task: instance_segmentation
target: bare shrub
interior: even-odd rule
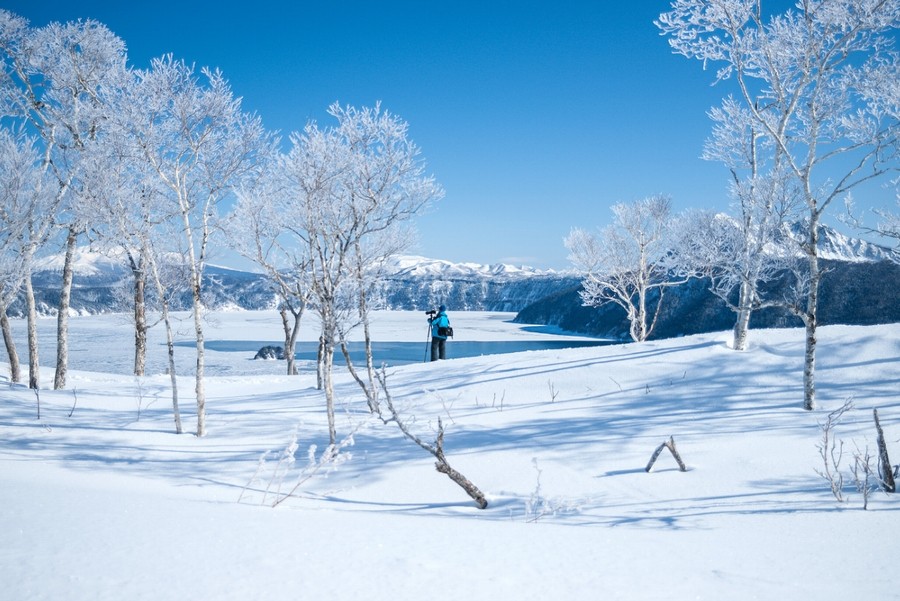
[[[272,451],[266,451],[259,459],[256,470],[251,478],[242,490],[237,502],[242,500],[249,489],[255,484],[264,485],[260,504],[276,507],[289,498],[296,496],[302,486],[317,475],[325,475],[352,458],[352,454],[344,449],[354,445],[354,434],[358,428],[338,443],[328,445],[322,453],[317,455],[317,445],[311,444],[307,449],[307,461],[290,483],[288,492],[282,492],[287,477],[295,471],[296,453],[299,448],[298,436],[296,428],[288,444],[281,452],[274,466],[270,467],[269,459],[272,455]]]
[[[817,446],[823,465],[822,469],[817,469],[816,473],[828,482],[831,491],[838,502],[846,502],[843,493],[843,477],[840,467],[843,456],[844,441],[836,439],[834,429],[846,412],[853,408],[852,399],[847,399],[842,406],[828,414],[825,423],[820,425],[822,432],[822,437]]]

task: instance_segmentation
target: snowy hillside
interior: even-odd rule
[[[894,465],[900,460],[899,325],[881,327],[822,327],[819,340],[818,411],[800,410],[803,332],[794,329],[751,332],[751,349],[738,354],[727,348],[727,332],[649,343],[480,357],[392,368],[387,377],[394,402],[413,433],[432,443],[439,417],[444,425],[446,460],[487,494],[488,508],[480,511],[462,490],[434,468],[434,458],[402,436],[396,426],[372,419],[356,384],[341,371],[336,385],[340,405],[338,432],[348,442],[338,462],[315,468],[308,456],[320,457],[327,435],[323,402],[311,372],[287,378],[276,361],[262,364],[271,374],[240,371],[260,366],[241,353],[210,353],[209,362],[229,366],[233,375],[207,378],[208,437],[173,434],[168,377],[70,371],[70,390],[41,392],[39,420],[34,392],[4,384],[0,406],[0,528],[3,532],[3,598],[28,600],[215,599],[428,599],[432,601],[548,599],[586,600],[775,599],[896,599],[898,496],[872,491],[867,512],[849,474],[854,453],[874,450],[873,406],[878,408]],[[837,502],[821,476],[821,423],[850,396],[856,404],[832,433],[845,444],[843,503]],[[128,353],[128,325],[111,317],[76,318],[91,335],[72,345],[73,354]],[[229,313],[214,316],[208,339],[254,340],[279,333],[275,314]],[[530,334],[491,314],[458,314],[455,324],[465,331],[492,332],[497,341]],[[418,342],[421,322],[409,314],[382,313],[374,324],[375,339],[399,335]],[[667,450],[646,473],[652,451],[672,436],[688,470],[682,473]],[[191,379],[179,381],[185,424],[192,426]]]

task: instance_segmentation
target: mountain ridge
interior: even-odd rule
[[[610,304],[599,308],[582,307],[578,292],[583,277],[573,271],[538,270],[530,267],[496,264],[459,263],[413,255],[402,255],[385,262],[377,296],[377,308],[401,310],[428,310],[445,303],[452,311],[497,311],[518,313],[515,321],[559,327],[568,331],[617,338],[627,335],[627,322],[619,307]],[[822,314],[828,323],[880,323],[900,320],[892,290],[900,289],[900,266],[886,259],[893,257],[891,250],[823,228],[820,234],[820,255],[827,268],[822,294]],[[75,277],[71,300],[71,314],[89,314],[131,311],[131,273],[122,257],[112,257],[81,248],[76,251]],[[731,327],[732,313],[709,292],[704,281],[697,279],[667,292],[668,299],[654,337],[667,337]],[[249,310],[274,309],[278,299],[266,275],[220,265],[208,265],[204,272],[204,303],[212,310]],[[58,308],[62,254],[38,259],[32,276],[39,313],[53,316]],[[752,325],[793,325],[797,321],[784,311],[768,310],[755,313]],[[190,309],[190,298],[186,292],[172,302],[171,309]],[[10,317],[25,315],[21,299],[9,307]]]

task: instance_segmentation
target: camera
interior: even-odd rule
[[[434,318],[438,310],[432,309],[430,310],[425,311],[425,314],[429,316],[432,320]]]

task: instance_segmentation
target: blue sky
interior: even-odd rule
[[[416,221],[420,239],[412,252],[433,258],[482,263],[503,262],[558,269],[569,267],[562,240],[573,226],[591,227],[609,222],[611,204],[659,193],[672,195],[676,209],[725,206],[725,167],[698,158],[711,125],[705,113],[728,91],[710,85],[713,75],[698,63],[672,54],[652,21],[669,6],[666,1],[598,2],[283,2],[235,3],[227,2],[4,0],[3,7],[29,19],[33,25],[91,17],[105,24],[127,43],[131,65],[145,68],[151,58],[169,53],[199,66],[220,67],[247,109],[259,113],[267,127],[285,133],[300,130],[310,118],[328,124],[326,109],[332,102],[368,107],[377,102],[410,123],[410,137],[419,145],[429,170],[446,189],[446,197]]]

